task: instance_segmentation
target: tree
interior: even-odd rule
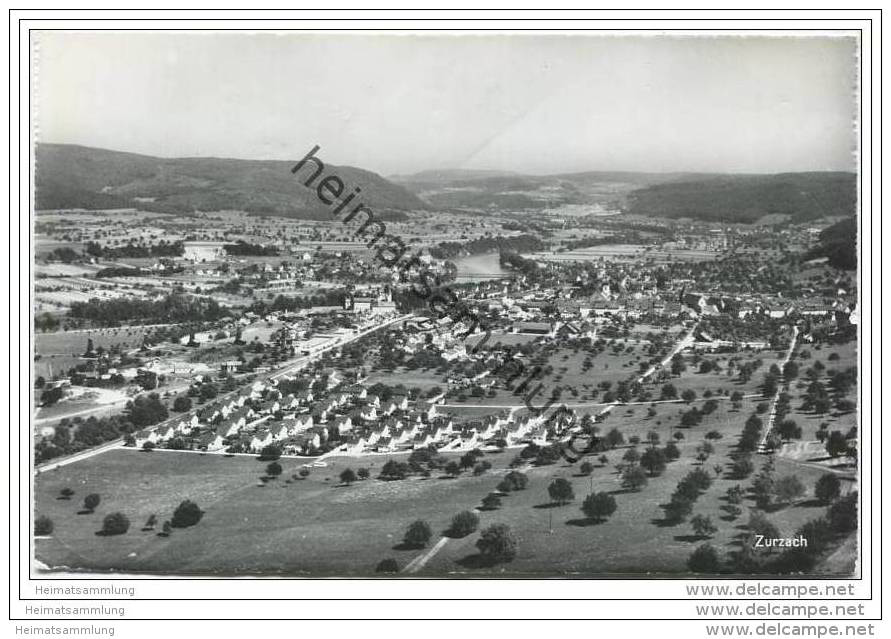
[[[340,473],[339,478],[343,484],[349,485],[358,480],[358,478],[355,472],[351,469],[347,468]]]
[[[667,462],[666,455],[663,450],[653,446],[644,451],[640,461],[641,466],[647,470],[652,477],[660,475],[665,470]]]
[[[829,435],[825,443],[825,449],[830,456],[834,458],[846,454],[848,447],[848,443],[842,431],[834,430]]]
[[[665,517],[668,522],[676,523],[685,520],[692,512],[694,499],[688,495],[675,493],[665,508]]]
[[[734,458],[731,468],[733,476],[738,479],[742,479],[748,477],[754,470],[754,464],[750,456],[744,455]]]
[[[681,393],[681,397],[685,403],[689,404],[695,400],[697,396],[695,392],[691,389],[686,389]]]
[[[511,561],[516,555],[518,543],[507,524],[494,524],[482,532],[479,540],[477,540],[476,545],[483,557],[493,562],[504,562]]]
[[[584,461],[580,466],[580,473],[586,476],[590,475],[594,469],[594,465],[589,461]]]
[[[62,399],[63,395],[63,389],[59,386],[44,389],[41,395],[41,402],[43,406],[47,407],[52,405]]]
[[[404,536],[404,541],[405,545],[415,548],[421,548],[426,546],[432,536],[432,531],[428,523],[423,520],[416,520],[409,525]]]
[[[792,439],[800,439],[802,435],[802,429],[794,420],[788,419],[784,419],[776,427],[777,432],[783,440],[788,441]]]
[[[299,476],[304,480],[311,474],[311,470],[309,468],[304,466],[298,472]]]
[[[154,530],[157,520],[156,514],[151,514],[147,520],[142,530]]]
[[[858,492],[854,491],[837,500],[829,507],[827,515],[832,530],[839,533],[845,533],[857,530],[857,525],[858,519],[857,512]]]
[[[36,518],[34,524],[34,536],[46,536],[51,535],[54,529],[54,525],[51,519],[44,515]]]
[[[150,393],[150,394],[138,396],[127,404],[126,409],[129,419],[135,427],[142,428],[156,424],[168,418],[168,411],[166,406],[157,393]]]
[[[501,498],[498,494],[494,493],[490,493],[482,499],[482,506],[484,510],[493,510],[498,509],[501,505]]]
[[[460,466],[462,470],[470,469],[475,465],[476,461],[476,456],[473,451],[469,451],[462,456],[459,461]]]
[[[679,459],[680,455],[680,450],[677,445],[673,441],[669,441],[662,450],[666,461],[673,461]]]
[[[129,519],[123,514],[119,512],[115,512],[107,515],[103,520],[102,533],[105,535],[117,535],[126,533],[130,525]]]
[[[804,495],[805,491],[805,487],[796,475],[789,475],[780,478],[774,483],[773,492],[775,501],[780,504],[787,504],[792,502]]]
[[[625,489],[637,492],[643,488],[647,483],[647,477],[644,469],[639,466],[629,466],[624,471],[622,477],[622,485]]]
[[[562,506],[568,503],[574,499],[574,494],[572,485],[566,478],[556,478],[551,483],[548,488],[549,495],[552,501],[557,503]]]
[[[687,428],[693,427],[697,425],[702,421],[703,415],[695,406],[681,415],[681,426]]]
[[[828,505],[840,496],[841,483],[838,477],[832,473],[828,473],[821,476],[816,482],[814,492],[816,498],[820,503]]]
[[[712,536],[717,530],[717,527],[714,525],[709,517],[699,514],[690,519],[690,523],[696,536],[704,538]]]
[[[386,480],[401,480],[406,478],[409,472],[409,467],[407,463],[401,462],[394,460],[388,460],[381,469],[380,478]]]
[[[363,481],[369,479],[370,475],[370,472],[368,468],[363,467],[358,469],[357,474],[358,478]]]
[[[602,465],[600,466],[605,466],[607,465],[609,461],[608,457],[604,454],[603,454],[598,457],[598,462]]]
[[[399,569],[397,561],[393,558],[388,558],[380,561],[377,565],[374,572],[383,573],[398,573]]]
[[[738,518],[742,513],[742,509],[739,505],[733,504],[727,504],[721,507],[727,514],[730,520],[734,520]]]
[[[450,461],[445,467],[445,471],[449,476],[453,477],[457,477],[461,472],[461,468],[458,463],[454,461]]]
[[[716,363],[710,360],[705,359],[701,361],[700,366],[699,373],[706,374],[710,372],[716,368]]]
[[[614,428],[609,431],[605,437],[605,442],[610,448],[614,448],[623,444],[624,444],[624,437],[620,431],[616,428]]]
[[[741,549],[734,554],[734,569],[738,572],[748,573],[765,572],[767,562],[775,552],[773,547],[762,547],[756,543],[760,537],[766,539],[775,539],[781,536],[777,527],[760,511],[750,511],[749,521],[746,526],[748,533],[742,544]]]
[[[282,467],[280,463],[276,462],[270,462],[266,467],[265,471],[267,476],[274,478],[278,477],[282,472]]]
[[[173,410],[179,412],[185,412],[191,410],[192,406],[192,400],[187,396],[183,395],[176,398],[173,403]]]
[[[752,491],[757,507],[763,509],[769,507],[774,496],[775,481],[771,473],[762,471],[755,478],[752,485]]]
[[[528,483],[528,478],[525,474],[518,471],[510,471],[497,486],[497,489],[501,492],[505,493],[513,491],[524,490]]]
[[[452,536],[459,537],[464,537],[476,531],[479,524],[479,516],[470,511],[462,511],[453,517],[449,531]]]
[[[737,484],[727,489],[726,494],[726,499],[728,503],[734,504],[738,504],[742,503],[744,495],[744,491],[741,485]]]
[[[63,500],[69,500],[75,494],[74,490],[68,487],[66,487],[60,490],[60,495]]]
[[[262,461],[272,460],[276,460],[280,458],[282,452],[280,447],[274,444],[270,444],[262,448],[259,455],[258,459]]]
[[[838,399],[835,404],[836,410],[840,413],[845,414],[853,412],[856,408],[856,404],[854,401],[847,399]]]
[[[622,458],[622,460],[630,464],[636,464],[640,459],[640,454],[636,448],[629,448],[625,453]]]
[[[185,528],[197,524],[201,519],[204,513],[195,502],[188,500],[183,500],[175,510],[171,522],[172,527],[179,528]]]
[[[686,365],[681,354],[679,353],[672,357],[671,364],[671,374],[674,376],[678,376],[686,370]]]
[[[473,472],[475,476],[483,475],[482,474],[491,469],[492,465],[487,459],[475,465]]]
[[[84,499],[84,509],[92,513],[99,504],[100,502],[100,494],[92,493],[87,495]]]
[[[720,572],[720,561],[717,552],[712,545],[707,543],[701,545],[696,548],[688,559],[687,566],[691,572],[703,574],[715,574]]]
[[[218,390],[215,384],[211,383],[203,383],[200,387],[198,393],[199,401],[203,403],[211,400],[215,398],[218,394]]]
[[[615,498],[611,495],[605,492],[599,492],[588,495],[583,502],[581,509],[586,516],[591,519],[597,521],[602,521],[610,517],[616,511],[617,507]]]
[[[159,536],[165,537],[169,537],[172,532],[172,528],[170,520],[166,520],[162,526],[162,531]]]

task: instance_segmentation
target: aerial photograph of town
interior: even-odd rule
[[[33,145],[31,423],[34,568],[45,573],[326,578],[800,578],[856,576],[859,569],[859,296],[855,38],[753,38],[300,34],[140,34],[40,32],[39,132]]]

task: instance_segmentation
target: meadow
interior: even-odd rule
[[[405,458],[405,454],[328,458],[304,480],[289,479],[305,461],[285,458],[281,477],[263,484],[258,481],[266,464],[251,457],[156,451],[116,450],[36,476],[36,513],[51,517],[57,526],[51,538],[37,539],[37,558],[46,565],[79,569],[188,574],[274,574],[302,576],[368,576],[380,560],[394,557],[401,569],[428,549],[407,548],[400,542],[406,526],[417,518],[428,521],[435,535],[428,548],[446,531],[453,514],[480,507],[480,500],[496,486],[518,449],[485,455],[494,468],[479,477],[466,472],[454,480],[440,475],[387,482],[375,478],[388,458]],[[714,464],[724,464],[748,411],[722,406],[699,426],[684,431],[680,458],[638,492],[624,491],[616,467],[628,446],[607,452],[606,465],[591,456],[595,469],[590,477],[580,475],[577,464],[566,463],[524,468],[529,478],[528,489],[504,495],[500,509],[478,512],[482,527],[494,523],[508,523],[518,540],[518,554],[512,562],[488,567],[479,562],[474,545],[478,534],[447,541],[417,576],[576,576],[683,575],[688,555],[703,540],[694,536],[689,524],[665,525],[661,508],[682,476],[699,465],[695,452],[708,429],[722,434],[704,467],[714,477]],[[733,521],[722,520],[721,497],[729,486],[750,483],[728,478],[724,472],[697,501],[694,513],[707,515],[719,528],[709,541],[726,558],[741,542],[748,513]],[[664,443],[670,435],[678,405],[661,405],[659,417],[645,418],[639,406],[632,416],[619,411],[603,424],[620,428],[627,437],[656,429]],[[140,528],[152,513],[162,523],[183,499],[193,499],[206,512],[197,526],[175,530],[168,539]],[[784,536],[824,511],[806,496],[794,504],[768,515]],[[581,501],[591,490],[612,492],[619,506],[615,514],[603,523],[591,524],[578,509]],[[778,457],[776,475],[795,473],[810,491],[823,470]],[[103,515],[117,510],[126,514],[132,523],[127,534],[109,537],[98,535]],[[576,498],[564,507],[551,505],[546,486],[556,477],[564,477],[572,483]],[[342,469],[368,467],[373,478],[344,487],[337,479]],[[103,501],[93,514],[78,514],[84,495],[97,492]],[[59,491],[68,486],[77,492],[70,501],[58,499]]]

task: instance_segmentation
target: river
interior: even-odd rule
[[[477,282],[504,277],[509,277],[512,273],[508,270],[502,268],[499,262],[499,254],[495,252],[450,259],[457,267],[456,283],[468,283]]]

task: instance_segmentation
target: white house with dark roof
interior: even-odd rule
[[[334,421],[334,426],[338,431],[341,434],[347,433],[351,431],[352,427],[352,419],[348,416],[337,416]]]
[[[143,429],[134,433],[133,435],[136,447],[142,447],[146,443],[150,443],[155,444],[158,440],[158,434],[153,430]]]
[[[254,434],[250,442],[250,448],[255,451],[259,451],[263,448],[273,443],[274,441],[271,431],[265,429],[261,429]]]
[[[197,444],[199,449],[205,450],[209,452],[213,452],[222,449],[224,445],[223,437],[216,433],[210,432],[201,436],[198,440]]]

